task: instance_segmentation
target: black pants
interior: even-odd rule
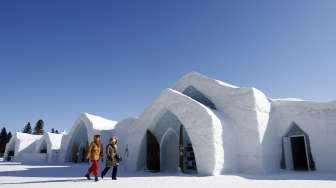
[[[116,179],[117,175],[118,166],[113,166],[112,177],[112,179]],[[109,171],[110,167],[105,167],[101,174],[102,177],[104,177],[108,171]]]

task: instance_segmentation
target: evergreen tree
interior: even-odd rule
[[[37,121],[34,129],[34,133],[32,134],[39,135],[43,135],[44,131],[44,121],[41,119]]]
[[[9,142],[12,137],[12,133],[10,132],[8,132],[7,136],[7,140],[6,144]]]
[[[57,130],[56,129],[55,134],[59,134],[59,131]]]
[[[51,133],[55,133],[55,129],[53,127],[51,130]]]
[[[25,133],[32,134],[32,128],[30,122],[27,122],[27,123],[24,128],[22,132]]]
[[[4,126],[1,130],[0,137],[0,155],[1,155],[5,152],[5,148],[7,141],[7,132],[5,127]]]

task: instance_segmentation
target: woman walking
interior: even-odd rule
[[[98,181],[98,161],[103,158],[103,153],[101,147],[100,135],[96,135],[95,134],[94,139],[90,144],[87,155],[87,159],[89,159],[91,163],[91,167],[89,168],[87,174],[84,176],[88,179],[91,180],[90,174],[91,174],[92,172],[95,177],[95,181]]]
[[[121,159],[120,159],[117,148],[117,144],[118,140],[116,136],[111,137],[109,143],[106,147],[106,153],[107,157],[105,165],[105,169],[101,172],[101,176],[102,180],[103,178],[109,170],[112,166],[113,167],[112,176],[112,180],[116,180],[117,178],[117,172],[119,163]]]

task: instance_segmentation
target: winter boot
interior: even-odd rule
[[[91,180],[90,173],[88,173],[84,176],[89,180]]]
[[[98,180],[98,176],[95,176],[95,182],[99,181]]]

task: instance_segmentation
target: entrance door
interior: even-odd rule
[[[77,144],[73,144],[72,149],[72,162],[77,163],[78,161],[78,145]]]
[[[305,140],[304,136],[295,136],[297,137],[292,137],[290,138],[291,144],[292,153],[293,163],[294,170],[307,170],[309,169],[307,156],[307,152]]]
[[[147,139],[147,158],[146,156],[147,169],[152,172],[159,172],[160,170],[160,147],[158,142],[155,136],[148,130],[147,131],[146,135]]]

